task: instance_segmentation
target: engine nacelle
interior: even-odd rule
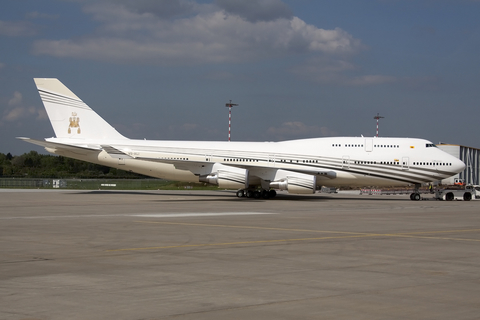
[[[217,185],[221,188],[234,189],[243,189],[248,188],[248,170],[246,169],[223,165],[218,163],[215,163],[212,169],[214,172],[204,175],[199,175],[199,181]]]
[[[316,187],[316,175],[311,175],[305,174],[292,172],[284,170],[278,170],[276,176],[276,181],[270,182],[270,187],[282,190],[286,190],[290,193],[297,194],[311,194],[315,193]]]

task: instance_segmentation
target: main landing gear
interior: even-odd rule
[[[240,198],[244,197],[258,199],[262,198],[265,199],[274,198],[276,195],[276,191],[272,189],[273,190],[257,190],[241,189],[236,192],[236,196]]]
[[[419,192],[420,184],[415,184],[415,187],[414,192],[410,195],[410,199],[413,201],[417,201],[421,200],[421,196]]]

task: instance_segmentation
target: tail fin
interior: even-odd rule
[[[57,79],[53,78],[35,78],[34,80],[47,113],[57,138],[88,139],[128,139],[119,133],[109,124]]]

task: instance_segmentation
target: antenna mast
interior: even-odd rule
[[[376,137],[378,137],[379,133],[379,119],[380,119],[385,117],[379,115],[379,113],[377,113],[377,115],[373,118],[376,119]]]
[[[225,106],[229,108],[229,121],[228,138],[229,143],[231,140],[231,110],[233,106],[238,106],[238,104],[233,104],[231,99],[230,102],[225,104]]]

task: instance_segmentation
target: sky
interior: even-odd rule
[[[224,105],[231,100],[238,105],[232,108],[231,141],[270,141],[333,136],[373,136],[377,133],[375,115],[380,114],[379,136],[424,138],[436,143],[442,142],[480,148],[478,129],[480,108],[480,0],[341,0],[333,1],[311,0],[57,0],[3,0],[0,12],[0,153],[22,154],[31,150],[46,153],[42,148],[20,141],[15,137],[48,138],[54,135],[33,81],[35,77],[58,79],[120,132],[130,138],[164,140],[207,140],[226,141],[228,137],[228,109]]]

